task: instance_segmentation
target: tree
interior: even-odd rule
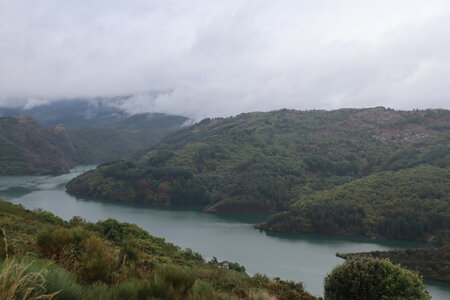
[[[341,300],[364,299],[368,300],[383,299],[431,299],[422,282],[422,278],[419,275],[397,265],[392,264],[389,260],[385,259],[366,258],[347,259],[343,264],[338,266],[325,278],[324,287],[326,300]]]

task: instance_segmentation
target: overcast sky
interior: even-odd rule
[[[286,107],[298,109],[384,106],[399,109],[426,108],[450,108],[450,0],[414,0],[330,0],[256,1],[208,0],[203,1],[99,0],[93,1],[73,0],[0,0],[0,106],[23,104],[33,105],[64,98],[135,95],[121,105],[130,112],[153,111],[181,114],[200,119],[207,116],[226,116],[256,110],[264,111]],[[155,96],[154,91],[164,91]]]

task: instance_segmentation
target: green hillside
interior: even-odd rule
[[[450,241],[450,167],[442,168],[426,165],[421,165],[416,167],[395,172],[390,171],[377,173],[327,190],[317,192],[308,196],[303,196],[285,212],[272,216],[266,223],[258,226],[263,229],[274,231],[305,233],[342,234],[364,235],[379,238],[413,240],[427,240],[441,243]]]
[[[225,300],[230,299],[276,299],[283,300],[300,299],[317,299],[304,291],[301,283],[271,279],[264,275],[258,274],[251,277],[245,273],[245,268],[236,263],[219,263],[216,259],[206,262],[201,255],[189,249],[183,250],[161,238],[154,237],[134,224],[121,223],[113,219],[92,223],[85,222],[77,216],[66,222],[50,213],[43,211],[33,212],[0,200],[0,294],[7,299],[81,299],[164,299],[168,300],[185,299]],[[43,297],[48,294],[55,297]]]
[[[0,174],[57,174],[67,172],[69,168],[76,163],[76,150],[65,130],[61,127],[55,128],[48,128],[36,122],[29,117],[20,116],[10,117],[0,118]]]
[[[317,191],[329,189],[381,171],[396,170],[427,164],[442,167],[449,166],[450,112],[446,110],[398,111],[382,108],[366,109],[344,109],[332,111],[306,111],[284,110],[262,113],[249,113],[229,118],[206,119],[190,127],[174,132],[149,149],[148,153],[136,155],[133,160],[110,162],[71,181],[67,187],[70,193],[134,202],[140,202],[163,205],[205,205],[205,212],[230,213],[259,212],[274,212],[286,210],[299,198],[312,195]]]
[[[388,258],[392,263],[399,264],[409,269],[420,273],[426,279],[450,282],[450,247],[448,246],[437,248],[429,248],[411,249],[399,250],[381,251],[347,254],[337,254],[340,258],[349,259],[359,257]]]
[[[47,127],[26,116],[0,117],[0,175],[37,174],[58,174],[65,173],[76,164],[94,164],[116,159],[129,155],[145,148],[182,124],[181,117],[158,114],[152,117],[146,115],[137,115],[118,121],[111,121],[106,125],[118,128],[102,126],[77,128],[71,129],[61,125]]]

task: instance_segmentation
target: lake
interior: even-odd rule
[[[268,215],[223,215],[203,214],[200,209],[184,208],[172,209],[107,201],[99,199],[89,199],[71,196],[65,192],[65,184],[72,178],[93,166],[82,166],[72,169],[71,173],[58,176],[0,176],[0,198],[13,203],[22,205],[28,209],[42,208],[68,220],[74,216],[79,216],[93,222],[110,218],[137,224],[154,236],[163,237],[167,241],[200,253],[208,260],[215,256],[220,261],[225,260],[237,262],[244,266],[249,274],[260,273],[273,277],[303,282],[306,289],[311,293],[318,296],[323,294],[323,280],[327,273],[344,261],[334,256],[338,252],[358,252],[424,246],[420,243],[399,241],[376,241],[362,237],[342,237],[305,234],[301,235],[274,233],[268,233],[254,229],[253,225],[265,220]],[[450,284],[426,281],[427,288],[434,299],[450,299]]]

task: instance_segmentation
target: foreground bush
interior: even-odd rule
[[[384,259],[362,258],[348,260],[341,265],[336,267],[325,279],[325,300],[341,300],[364,299],[368,300],[389,299],[432,299],[426,291],[421,278],[417,274],[403,268],[401,266],[392,264],[389,260]]]

